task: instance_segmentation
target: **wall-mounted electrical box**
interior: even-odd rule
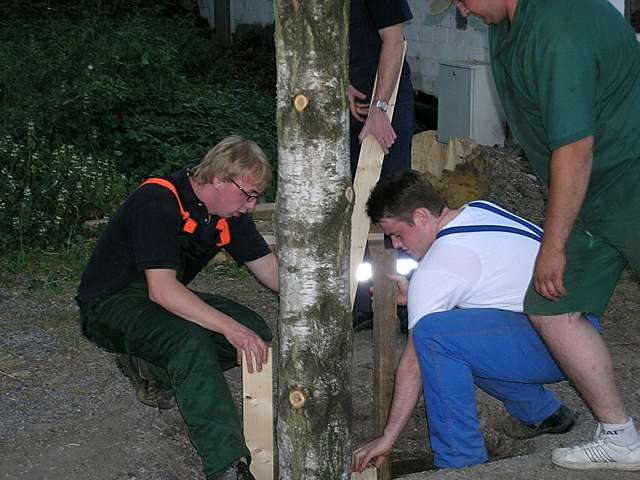
[[[437,140],[442,143],[447,143],[450,138],[470,138],[482,145],[504,145],[505,133],[505,119],[495,92],[495,88],[488,62],[444,62],[439,64],[438,105],[438,117]]]

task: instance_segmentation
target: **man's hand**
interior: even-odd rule
[[[355,88],[351,85],[349,85],[348,94],[349,107],[352,115],[360,122],[365,122],[365,118],[368,114],[369,106],[368,102],[365,103],[361,102],[357,102],[356,99],[362,100],[366,99],[366,95]]]
[[[262,370],[262,364],[268,362],[268,348],[266,344],[255,332],[234,320],[224,329],[223,334],[229,343],[235,347],[237,351],[237,363],[241,364],[243,351],[248,362],[247,369],[248,373],[253,373],[253,357],[255,357],[256,367],[256,371],[259,372]]]
[[[589,136],[570,144],[558,148],[552,152],[550,163],[550,179],[547,209],[545,216],[544,231],[544,236],[534,269],[533,277],[534,287],[538,293],[549,300],[556,301],[567,294],[563,284],[563,276],[566,264],[565,246],[583,204],[589,184],[593,161],[593,137]]]
[[[389,153],[389,149],[393,144],[397,136],[386,113],[376,107],[371,107],[363,128],[359,136],[360,143],[362,142],[367,135],[372,135],[377,141],[385,155]]]
[[[386,274],[387,278],[392,281],[396,282],[398,290],[397,299],[396,298],[397,305],[403,306],[407,306],[407,296],[409,281],[405,276],[397,274]]]
[[[370,463],[374,463],[377,468],[380,468],[391,452],[393,446],[393,442],[384,436],[382,436],[357,448],[352,455],[352,463],[351,468],[352,472],[357,472],[361,473]]]
[[[549,300],[557,301],[567,294],[563,284],[563,277],[566,261],[566,256],[564,250],[553,250],[545,245],[543,241],[535,263],[533,277],[534,287],[538,293]]]

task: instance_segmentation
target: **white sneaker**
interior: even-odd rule
[[[562,467],[574,469],[599,469],[622,470],[640,470],[640,441],[628,446],[619,446],[601,437],[591,442],[575,446],[571,448],[557,448],[552,451],[552,462],[557,465]]]

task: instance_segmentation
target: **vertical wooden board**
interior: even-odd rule
[[[354,198],[354,204],[351,221],[350,287],[351,307],[354,303],[357,286],[356,272],[358,265],[362,262],[369,232],[370,221],[366,213],[366,203],[370,193],[380,177],[384,154],[378,143],[373,136],[369,135],[362,141],[355,177],[353,182]],[[387,112],[387,116],[392,120],[400,78],[402,71],[400,71],[394,87]],[[403,65],[406,51],[406,40],[401,60]],[[377,75],[373,90],[375,91],[377,80]]]
[[[374,432],[376,436],[382,435],[386,424],[393,394],[393,389],[395,370],[395,341],[397,329],[397,285],[386,277],[386,273],[395,273],[397,254],[396,249],[385,249],[384,241],[372,241],[369,247],[372,262],[373,278],[373,309],[374,315],[373,326],[374,380]],[[391,464],[389,456],[379,469],[378,478],[382,480],[389,480],[391,476]]]
[[[351,480],[376,480],[378,479],[377,475],[377,471],[375,467],[370,467],[366,469],[361,473],[357,473],[357,472],[352,473]]]
[[[268,348],[268,363],[263,364],[261,372],[247,373],[247,360],[243,352],[242,370],[243,392],[243,419],[245,439],[252,458],[250,469],[256,480],[274,480],[274,474],[273,404],[272,381],[272,348]]]

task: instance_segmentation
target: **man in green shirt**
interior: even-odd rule
[[[610,354],[601,338],[585,319],[584,314],[602,315],[621,272],[627,263],[640,274],[640,128],[640,48],[633,31],[625,20],[607,0],[456,0],[462,16],[476,15],[489,25],[491,60],[496,87],[510,126],[536,172],[549,188],[544,237],[526,298],[524,309],[558,363],[580,392],[599,422],[593,441],[571,448],[554,449],[552,461],[563,467],[580,469],[601,468],[640,471],[640,438],[632,420],[628,415],[614,379]]]

